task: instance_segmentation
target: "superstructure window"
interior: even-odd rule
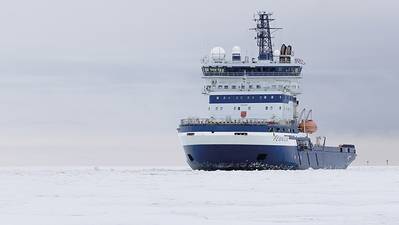
[[[248,110],[251,110],[251,106],[248,106]]]
[[[222,85],[218,85],[218,89],[222,89],[223,86]]]
[[[240,107],[238,107],[238,110],[240,110]]]
[[[253,85],[249,85],[249,89],[253,89]]]
[[[268,110],[270,108],[267,106],[266,105],[265,110]]]
[[[224,89],[228,89],[228,85],[226,85],[225,84]]]
[[[236,89],[236,86],[234,85],[233,84],[231,88],[233,89]]]
[[[256,88],[259,89],[262,87],[260,85],[256,85]]]

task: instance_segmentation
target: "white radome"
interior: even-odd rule
[[[234,46],[232,49],[232,54],[240,54],[241,52],[241,48],[238,46]]]
[[[224,49],[221,47],[214,47],[213,49],[212,47],[211,54],[211,58],[216,62],[220,62],[224,61],[225,57],[226,57],[226,53]]]

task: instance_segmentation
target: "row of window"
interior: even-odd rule
[[[254,99],[257,97],[253,95],[249,96],[250,95],[246,96],[242,96],[242,95],[240,96],[233,96],[233,98],[235,97],[235,99]],[[226,96],[220,97],[222,96],[216,96],[216,100],[220,100],[221,99],[225,100],[227,99],[231,99],[232,96]],[[270,100],[271,99],[277,98],[281,99],[284,97],[281,95],[269,95]],[[267,95],[261,95],[260,94],[259,99],[267,99],[268,97]]]
[[[251,106],[249,106],[246,108],[238,106],[239,107],[234,106],[233,109],[234,110],[239,110],[237,111],[244,110],[250,110],[252,109]],[[281,110],[290,110],[290,108],[289,107],[285,107],[279,106],[278,109]],[[265,106],[265,110],[273,110],[273,106]],[[223,107],[221,106],[217,106],[216,105],[215,110],[223,110]],[[208,110],[211,110],[211,107],[208,107]]]
[[[234,90],[237,89],[242,88],[240,89],[244,89],[247,87],[244,85],[239,86],[235,85],[230,85],[232,86],[226,85],[218,85],[217,88],[220,89],[228,89],[230,88]],[[248,88],[251,89],[260,89],[263,87],[260,85],[248,85]],[[282,88],[285,86],[281,85],[273,85],[270,87],[274,89],[278,88]],[[211,89],[211,85],[207,85],[206,88],[207,90]],[[295,85],[290,86],[294,89],[295,89],[298,87]],[[271,86],[266,86],[269,87]]]
[[[233,67],[204,67],[203,66],[202,71],[206,73],[209,72],[219,72],[217,73],[224,72],[250,72],[248,73],[255,72],[286,72],[290,73],[294,72],[297,73],[301,72],[301,67],[297,66],[283,66],[285,67],[277,66],[272,66],[274,67],[269,66],[261,67],[263,66],[251,67],[244,66],[242,67],[235,66]]]

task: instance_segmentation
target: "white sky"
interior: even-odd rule
[[[283,42],[293,44],[296,55],[306,61],[303,84],[305,89],[301,101],[306,108],[312,108],[320,129],[319,135],[327,135],[329,144],[353,143],[358,146],[359,157],[356,163],[363,164],[367,159],[373,164],[383,164],[387,158],[393,163],[399,164],[398,114],[397,95],[399,80],[396,63],[399,37],[397,12],[399,4],[394,1],[319,1],[315,0],[297,1],[135,1],[121,0],[19,1],[4,1],[0,10],[0,106],[0,165],[185,165],[185,159],[176,135],[176,128],[180,117],[206,114],[206,100],[200,93],[201,87],[200,58],[214,46],[221,46],[229,51],[233,45],[239,45],[245,53],[256,55],[257,50],[252,32],[247,29],[253,25],[252,14],[259,9],[274,12],[275,25],[285,29],[276,33],[275,46]]]

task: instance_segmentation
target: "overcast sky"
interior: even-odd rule
[[[275,35],[274,44],[279,47],[281,43],[292,44],[296,55],[307,63],[303,71],[304,93],[301,98],[302,107],[311,108],[319,127],[318,135],[327,135],[327,144],[353,143],[357,145],[359,155],[356,164],[363,165],[367,159],[372,164],[383,164],[387,158],[393,163],[399,164],[398,98],[399,74],[397,70],[399,5],[396,1],[339,0],[329,1],[308,0],[298,1],[216,1],[206,0],[198,1],[72,0],[66,1],[44,0],[28,1],[2,1],[0,12],[0,165],[91,165],[152,166],[185,165],[185,158],[176,134],[179,118],[196,115],[205,116],[207,100],[201,93],[201,80],[200,59],[215,46],[222,46],[229,52],[234,45],[241,46],[242,52],[256,57],[257,50],[253,32],[248,29],[255,24],[251,20],[254,12],[261,10],[273,12],[276,19],[274,26],[285,28]]]

